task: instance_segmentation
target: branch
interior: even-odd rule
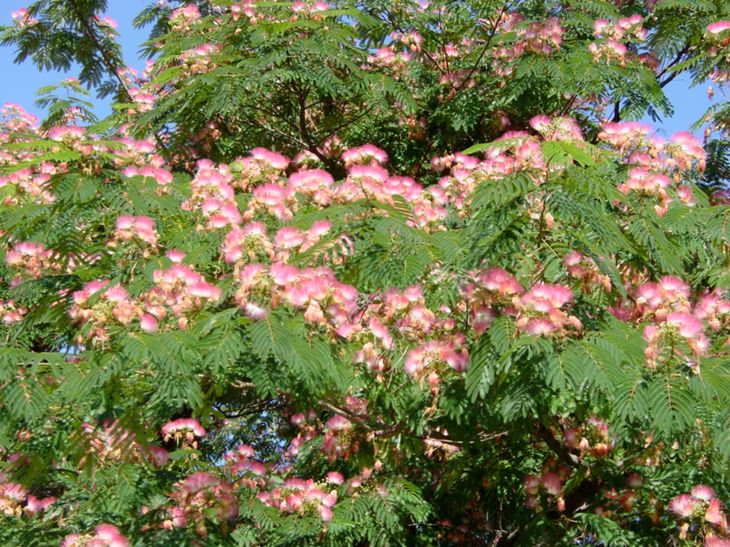
[[[454,90],[458,93],[473,75],[479,66],[490,46],[493,38],[496,34],[497,27],[508,7],[508,3],[505,4],[500,11],[498,16],[495,21],[491,25],[491,30],[479,55],[475,63],[458,86]]]
[[[87,17],[84,16],[79,7],[76,0],[67,0],[76,15],[84,33],[92,42],[101,56],[101,59],[108,72],[117,79],[128,101],[133,101],[127,84],[118,72],[119,66],[107,51],[96,33],[95,29],[90,23]]]
[[[663,88],[678,76],[680,72],[675,72],[662,81],[661,78],[673,67],[679,64],[684,58],[686,54],[690,52],[692,48],[690,44],[685,44],[685,46],[680,50],[672,61],[668,64],[658,73],[656,77],[659,82],[660,87]]]
[[[328,410],[349,420],[357,423],[367,430],[372,432],[372,427],[368,424],[362,416],[357,415],[324,401],[319,401],[319,405],[324,408]]]
[[[297,89],[299,113],[298,117],[299,123],[299,131],[302,138],[306,144],[306,148],[325,164],[332,174],[337,178],[344,175],[340,166],[330,158],[323,154],[318,145],[313,138],[307,127],[306,114],[306,102],[308,94],[308,90]]]
[[[540,437],[556,455],[560,457],[561,461],[574,468],[578,468],[579,465],[577,457],[569,452],[566,447],[559,442],[557,440],[553,435],[547,423],[547,419],[541,416],[537,432]]]
[[[614,113],[612,117],[612,122],[616,123],[620,121],[621,119],[620,100],[616,100],[615,104],[614,105]]]
[[[128,86],[126,82],[119,73],[119,63],[112,58],[111,54],[107,51],[96,32],[95,28],[83,14],[77,4],[77,0],[67,0],[76,15],[84,33],[92,42],[101,56],[101,59],[108,72],[118,81],[126,98],[127,102],[134,102]],[[166,148],[160,136],[155,131],[154,136],[157,144],[164,156],[168,156]]]

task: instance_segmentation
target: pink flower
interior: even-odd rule
[[[198,437],[202,437],[206,435],[206,431],[197,420],[190,418],[182,418],[180,419],[174,420],[167,423],[162,427],[162,434],[166,440],[172,436],[179,432],[189,432]]]
[[[102,544],[111,547],[126,547],[129,545],[129,541],[121,534],[117,527],[110,524],[100,524],[95,528],[96,538],[105,543]]]
[[[478,279],[484,286],[488,290],[496,292],[502,295],[512,295],[521,293],[523,289],[517,280],[509,273],[499,268],[494,268],[487,270],[482,270],[479,274]]]
[[[218,300],[221,296],[222,292],[221,289],[210,283],[200,281],[189,286],[188,291],[190,295],[211,300]]]
[[[727,526],[726,518],[720,499],[714,498],[709,500],[709,504],[704,517],[705,521],[718,526],[724,530]]]
[[[158,323],[157,319],[153,316],[149,314],[144,314],[140,319],[140,327],[144,332],[151,333],[157,332],[158,328]]]
[[[31,494],[28,498],[26,508],[27,511],[32,514],[38,514],[43,512],[51,505],[57,501],[57,498],[53,497],[48,497],[41,499],[37,498]]]
[[[344,482],[344,477],[340,472],[332,471],[327,473],[326,479],[329,483],[338,485],[342,485]]]
[[[691,495],[696,498],[704,501],[709,502],[715,498],[715,493],[713,489],[709,486],[702,484],[693,487],[691,491]]]
[[[701,501],[688,494],[682,494],[673,498],[670,502],[668,507],[670,511],[682,518],[691,517],[700,502]]]
[[[286,169],[290,160],[281,154],[262,148],[255,148],[251,150],[251,156],[255,159],[265,164],[274,169],[281,170]]]
[[[173,249],[169,251],[164,255],[174,263],[181,263],[183,259],[184,259],[186,255],[182,250]]]
[[[718,21],[707,26],[707,31],[711,34],[718,34],[727,30],[730,29],[730,21],[722,20],[723,21]]]
[[[681,312],[675,312],[667,314],[667,323],[678,327],[679,333],[682,336],[686,338],[694,338],[703,333],[704,327],[703,322],[690,314]]]
[[[359,163],[366,164],[373,163],[382,164],[387,162],[388,158],[387,153],[384,151],[371,144],[367,144],[362,146],[349,149],[342,154],[342,158],[346,165],[348,166]]]
[[[549,472],[544,474],[543,475],[541,481],[542,486],[548,494],[555,496],[560,494],[562,490],[562,480],[558,474],[554,472]]]

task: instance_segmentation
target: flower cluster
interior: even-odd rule
[[[438,383],[439,373],[444,365],[458,372],[466,370],[469,358],[468,350],[466,346],[466,339],[463,334],[457,334],[447,339],[433,339],[412,350],[407,354],[404,365],[404,371],[409,375],[416,378],[422,378],[428,374],[430,387],[435,387]]]
[[[283,303],[295,309],[304,310],[304,320],[311,324],[334,330],[342,324],[346,323],[356,308],[357,291],[352,287],[338,281],[331,270],[326,267],[298,269],[296,267],[276,262],[270,266],[253,263],[241,268],[239,276],[240,285],[235,297],[238,304],[245,314],[254,319],[260,319],[266,316],[270,310]]]
[[[586,293],[596,287],[601,287],[607,292],[611,291],[612,284],[609,276],[601,273],[598,267],[593,259],[574,249],[566,255],[563,261],[563,264],[569,276],[581,282],[583,290]]]
[[[477,335],[481,335],[491,324],[494,318],[500,313],[515,316],[517,328],[524,333],[536,336],[547,336],[566,335],[569,329],[581,330],[581,323],[578,318],[567,314],[563,309],[573,301],[573,295],[571,289],[565,286],[540,282],[527,291],[510,273],[498,268],[493,268],[474,273],[471,279],[461,290],[469,303],[472,320],[472,327]]]
[[[565,483],[571,474],[570,469],[563,464],[560,464],[553,459],[548,459],[543,465],[539,475],[529,474],[525,477],[525,490],[527,494],[526,505],[529,509],[540,510],[545,505],[551,506],[554,504],[558,511],[565,511],[565,501],[563,495],[563,490]]]
[[[80,290],[72,294],[73,303],[69,309],[69,317],[86,327],[86,337],[97,343],[104,343],[109,337],[109,328],[115,322],[127,327],[135,320],[139,320],[141,329],[146,332],[154,332],[158,330],[160,321],[164,321],[170,317],[175,318],[177,327],[183,329],[187,324],[187,314],[199,309],[207,302],[215,302],[221,298],[221,289],[209,283],[198,273],[188,266],[174,263],[170,268],[153,272],[154,287],[136,298],[132,298],[124,288],[118,285],[109,286],[109,281],[103,280],[89,282]]]
[[[310,15],[314,15],[330,9],[330,5],[326,2],[321,0],[306,0],[308,1],[297,0],[292,4],[291,9],[293,13],[299,15],[303,14]]]
[[[637,194],[654,198],[656,202],[654,208],[658,216],[664,216],[670,203],[676,198],[687,205],[695,205],[691,187],[680,183],[685,172],[695,168],[700,171],[705,170],[706,154],[699,141],[689,132],[676,132],[668,143],[659,138],[649,136],[650,127],[637,122],[605,123],[599,138],[619,149],[631,167],[628,180],[617,187],[624,194]]]
[[[326,491],[323,486],[317,484],[311,479],[306,480],[297,478],[288,478],[282,485],[269,492],[260,492],[256,497],[262,502],[269,506],[278,508],[282,513],[301,514],[318,514],[325,523],[332,519],[332,509],[336,504],[338,496],[336,490]]]
[[[221,228],[231,224],[237,224],[242,219],[234,198],[234,190],[231,184],[233,178],[227,165],[216,165],[208,160],[200,160],[197,165],[197,173],[191,183],[192,192],[190,198],[182,204],[182,209],[200,211],[207,220],[209,228]]]
[[[20,270],[25,274],[33,278],[40,278],[46,271],[59,269],[59,265],[54,259],[55,254],[53,250],[46,248],[43,244],[28,241],[16,243],[6,254],[6,262],[9,267]]]
[[[11,299],[6,301],[0,300],[0,318],[4,324],[11,325],[22,321],[24,315],[28,312],[27,308],[18,305]]]
[[[730,29],[730,21],[726,20],[721,20],[708,25],[705,35],[705,40],[708,46],[708,52],[711,58],[714,58],[716,66],[709,76],[711,80],[723,86],[730,78],[730,72],[727,68],[730,57],[730,51],[726,48],[730,42],[730,36],[728,32]]]
[[[236,482],[249,489],[253,489],[265,486],[265,481],[263,478],[267,471],[267,467],[261,462],[254,459],[255,453],[254,449],[247,445],[240,445],[234,450],[226,453],[225,458],[226,466],[229,473],[233,476],[239,478]]]
[[[180,61],[185,64],[190,74],[203,74],[212,71],[216,66],[213,59],[220,47],[213,44],[207,43],[185,51],[180,54]]]
[[[61,547],[129,547],[130,544],[128,540],[119,530],[116,526],[109,524],[99,524],[95,529],[93,534],[71,534],[66,536],[61,544]]]
[[[210,519],[219,523],[235,518],[238,514],[238,502],[231,486],[211,473],[207,472],[196,472],[176,484],[170,497],[176,504],[168,510],[170,517],[163,524],[163,528],[170,529],[191,526],[195,529],[196,533],[203,537],[207,535],[206,519]]]
[[[643,18],[637,14],[632,16],[620,19],[616,22],[612,22],[605,19],[599,19],[595,21],[593,34],[598,41],[591,43],[588,47],[595,61],[615,62],[624,65],[627,48],[622,41],[633,40],[643,41],[648,33],[641,25]]]
[[[525,173],[538,185],[544,181],[547,174],[561,172],[568,166],[557,162],[546,162],[541,146],[541,140],[566,140],[581,144],[582,136],[579,126],[572,118],[566,117],[550,118],[546,116],[537,116],[530,119],[530,124],[540,137],[522,131],[510,131],[495,141],[494,145],[487,149],[481,162],[477,157],[458,154],[435,158],[430,164],[435,171],[443,171],[448,168],[450,173],[440,179],[438,187],[428,189],[435,197],[434,201],[441,207],[452,206],[462,216],[467,216],[469,197],[481,183],[497,183],[501,180],[516,173]]]
[[[158,235],[155,229],[155,223],[151,218],[144,216],[133,216],[125,215],[118,218],[115,223],[114,239],[118,242],[140,241],[154,247],[157,245]]]
[[[25,513],[31,516],[41,514],[51,505],[56,502],[56,498],[52,497],[38,498],[28,492],[28,490],[19,484],[14,482],[7,481],[4,475],[0,473],[0,514],[13,517],[19,517]]]
[[[197,449],[197,438],[206,436],[206,431],[197,420],[190,418],[182,418],[168,422],[163,426],[161,431],[165,442],[172,440],[181,445],[188,446]]]
[[[507,13],[496,22],[495,27],[499,27],[503,32],[513,31],[516,35],[514,43],[497,46],[493,50],[494,67],[497,74],[506,77],[512,74],[514,61],[525,54],[550,55],[560,49],[565,31],[557,19],[549,19],[527,23],[523,22],[523,17],[518,12]]]
[[[680,494],[671,500],[668,507],[669,511],[675,514],[681,520],[680,529],[680,540],[686,540],[690,532],[697,532],[697,527],[692,524],[697,524],[705,533],[707,538],[716,538],[712,543],[708,541],[705,545],[722,545],[716,535],[719,531],[725,537],[727,533],[727,517],[723,509],[723,503],[717,498],[713,489],[706,485],[697,485],[688,493]]]
[[[170,14],[170,19],[172,26],[172,30],[176,32],[187,32],[193,24],[201,18],[200,12],[195,4],[188,4],[184,6],[176,9]]]
[[[156,181],[157,185],[164,186],[170,184],[173,179],[172,173],[162,167],[157,167],[150,165],[139,168],[133,166],[127,167],[123,172],[124,176],[129,177],[140,176],[144,178],[150,178]]]
[[[34,26],[38,24],[38,20],[34,17],[32,17],[27,9],[21,7],[21,9],[11,12],[11,17],[15,25],[21,28],[30,27]]]
[[[582,141],[583,137],[581,129],[578,123],[572,118],[567,116],[563,116],[551,118],[543,115],[533,116],[529,121],[530,126],[542,136],[546,141]]]
[[[322,448],[327,457],[327,460],[331,462],[339,458],[344,459],[349,459],[351,455],[359,451],[359,442],[357,438],[353,436],[353,425],[351,421],[341,415],[336,414],[326,422],[324,432],[324,438]]]
[[[157,321],[162,321],[171,316],[177,319],[178,328],[185,328],[187,321],[186,315],[203,307],[207,302],[213,303],[219,300],[222,294],[221,289],[205,280],[203,276],[188,266],[181,264],[174,264],[166,270],[154,270],[153,279],[156,285],[140,298],[144,310]],[[156,325],[148,330],[156,330]]]
[[[85,447],[85,453],[81,460],[81,464],[91,459],[95,465],[107,466],[113,466],[120,463],[128,463],[132,462],[150,464],[156,467],[160,467],[166,465],[169,459],[169,455],[166,450],[156,445],[141,443],[133,432],[127,429],[117,421],[111,421],[98,426],[87,423],[83,424],[79,432],[80,443]]]
[[[609,452],[613,447],[613,443],[609,439],[609,429],[607,424],[603,421],[595,417],[590,417],[583,426],[566,429],[564,432],[565,443],[568,448],[578,451],[582,459],[587,453],[596,458],[602,458],[607,456]]]
[[[50,189],[49,183],[51,176],[58,173],[59,169],[55,165],[45,162],[35,169],[27,168],[21,169],[0,177],[0,187],[7,186],[13,186],[14,192],[4,198],[2,202],[3,205],[22,205],[28,202],[40,204],[48,204],[53,203],[56,199]]]
[[[677,358],[684,362],[695,372],[699,372],[698,363],[699,357],[707,352],[710,342],[706,333],[708,329],[715,332],[727,329],[730,324],[730,300],[725,297],[722,291],[716,290],[693,298],[690,287],[687,283],[673,276],[666,276],[655,282],[640,283],[635,289],[632,302],[625,302],[609,310],[618,318],[625,321],[650,322],[644,329],[644,338],[649,342],[645,351],[648,366],[655,368],[660,361],[665,362]]]
[[[114,321],[126,326],[141,315],[141,309],[130,299],[126,290],[118,285],[109,287],[109,282],[105,280],[88,282],[81,290],[73,292],[72,297],[73,302],[68,312],[71,319],[87,327],[86,336],[97,343],[103,343],[109,338],[108,325]]]

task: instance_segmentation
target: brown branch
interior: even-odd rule
[[[325,164],[335,178],[339,178],[345,174],[340,165],[322,153],[319,146],[315,141],[308,129],[306,117],[307,107],[306,105],[307,97],[309,93],[307,89],[303,89],[295,88],[296,93],[298,100],[298,110],[299,132],[302,139],[306,144],[306,148]]]
[[[614,113],[612,117],[612,121],[615,123],[620,121],[621,119],[620,100],[616,100],[615,104],[614,105]]]
[[[566,447],[559,442],[554,436],[545,417],[540,417],[539,424],[537,432],[540,437],[556,455],[560,457],[561,461],[574,468],[579,468],[578,458],[569,452]]]
[[[690,52],[692,48],[690,44],[685,44],[685,46],[680,50],[672,61],[668,64],[658,73],[656,77],[659,82],[660,87],[663,88],[664,87],[673,80],[679,75],[679,71],[674,73],[662,81],[661,78],[673,67],[679,64],[684,58],[686,54]]]
[[[366,421],[364,417],[357,415],[345,410],[338,407],[330,403],[323,401],[319,401],[319,405],[324,408],[351,421],[355,422],[362,427],[368,431],[372,431],[373,429]]]

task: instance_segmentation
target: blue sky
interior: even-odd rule
[[[35,92],[40,87],[58,82],[69,75],[55,72],[39,72],[35,67],[28,63],[17,65],[13,63],[14,55],[13,49],[0,47],[0,68],[3,72],[5,84],[0,91],[0,104],[7,102],[17,103],[33,113],[42,114],[33,105],[36,97]],[[675,107],[675,114],[656,126],[660,133],[669,136],[676,131],[685,130],[703,115],[709,103],[706,96],[706,85],[690,89],[688,78],[676,78],[666,89],[667,94]],[[147,29],[133,29],[132,19],[148,4],[150,0],[109,0],[109,15],[119,23],[119,30],[125,60],[129,66],[141,69],[144,65],[138,54],[139,45],[147,39]],[[10,13],[24,6],[28,0],[0,0],[0,22],[4,24],[10,23]],[[97,113],[102,116],[110,112],[108,103],[96,101],[98,105]]]
[[[65,78],[74,74],[66,74],[58,72],[39,72],[31,63],[14,64],[15,50],[8,47],[0,47],[0,68],[3,72],[5,84],[0,90],[0,104],[7,102],[18,103],[29,111],[38,115],[42,113],[33,104],[36,98],[36,90],[43,86],[57,83]],[[145,61],[141,59],[138,53],[139,46],[147,39],[149,28],[135,29],[132,24],[134,17],[150,2],[146,0],[108,0],[109,10],[107,14],[119,23],[118,31],[120,35],[124,58],[128,66],[140,69],[144,69]],[[30,0],[0,0],[0,24],[11,24],[10,14],[28,4]],[[107,102],[95,100],[99,107],[96,113],[102,116],[111,112]]]

